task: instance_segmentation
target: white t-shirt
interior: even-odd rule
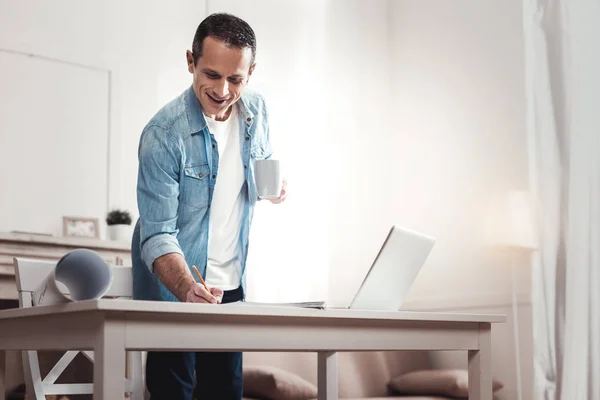
[[[226,121],[217,121],[205,116],[210,131],[214,136],[217,142],[219,155],[217,178],[210,210],[210,217],[208,247],[208,261],[206,275],[206,282],[209,287],[215,287],[225,290],[230,290],[238,288],[241,282],[241,265],[240,232],[244,206],[244,196],[243,189],[245,181],[243,164],[240,147],[240,121],[235,104],[229,117]]]

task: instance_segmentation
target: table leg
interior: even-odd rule
[[[491,323],[480,323],[479,332],[479,350],[469,350],[468,355],[469,396],[469,400],[492,400],[491,356]]]
[[[6,394],[7,390],[6,383],[6,351],[4,350],[0,350],[0,399],[2,400],[6,399]]]
[[[143,370],[142,367],[142,353],[139,351],[131,351],[127,353],[127,357],[129,370],[128,376],[131,382],[131,388],[132,392],[130,396],[131,400],[144,400]]]
[[[318,400],[338,400],[338,354],[335,352],[318,352]]]
[[[125,368],[125,333],[124,324],[120,321],[104,321],[98,332],[94,349],[94,400],[112,400],[124,398]]]

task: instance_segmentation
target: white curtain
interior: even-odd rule
[[[538,222],[540,250],[533,258],[532,294],[533,298],[535,399],[585,400],[600,399],[600,289],[600,0],[524,0],[524,28],[526,43],[527,94],[531,189],[538,202]]]

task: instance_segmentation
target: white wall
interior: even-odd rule
[[[109,202],[111,207],[125,208],[137,215],[135,187],[137,176],[137,147],[142,128],[160,106],[190,85],[185,60],[185,50],[189,48],[197,25],[205,16],[205,1],[181,0],[166,2],[134,0],[123,2],[115,0],[99,1],[58,0],[49,2],[43,0],[15,1],[0,1],[0,48],[32,53],[61,60],[112,70],[112,97],[110,184]],[[10,211],[19,214],[27,211],[16,209]],[[103,219],[104,214],[88,216]],[[81,95],[94,96],[92,92]],[[57,218],[57,225],[63,223]],[[13,227],[1,227],[8,230]]]
[[[391,183],[394,172],[390,164],[394,156],[391,101],[392,89],[390,40],[388,20],[389,10],[388,1],[345,1],[335,0],[328,2],[328,73],[326,83],[329,142],[328,157],[331,161],[327,173],[332,185],[331,207],[329,211],[329,222],[331,226],[331,244],[329,298],[332,304],[342,306],[347,305],[358,288],[393,222],[391,215]]]
[[[109,72],[16,53],[0,52],[0,63],[2,70],[0,77],[0,138],[0,159],[4,165],[0,170],[0,182],[7,194],[0,197],[0,230],[36,231],[62,235],[62,216],[82,216],[103,214],[107,207],[108,162],[107,157],[108,138]],[[95,94],[93,96],[82,96],[82,92]],[[20,209],[28,212],[13,212]]]
[[[505,293],[510,290],[510,268],[506,255],[486,248],[486,218],[495,211],[492,206],[506,190],[527,188],[522,16],[520,0],[459,0],[448,2],[429,0],[395,0],[390,2],[393,49],[394,145],[391,216],[397,222],[431,234],[439,239],[429,260],[421,272],[411,292],[411,299],[449,297],[477,297]]]
[[[101,68],[106,67],[107,44],[101,39],[105,33],[102,24],[105,16],[103,7],[96,3],[85,4],[72,1],[57,1],[52,3],[41,1],[30,2],[2,1],[0,5],[0,48],[18,51]],[[53,154],[52,161],[67,164],[68,155],[81,150],[70,140],[60,143],[65,137],[52,137],[53,127],[42,132],[40,125],[57,123],[56,119],[44,117],[44,108],[37,113],[33,112],[37,104],[33,101],[30,118],[35,122],[22,128],[29,129],[30,144],[38,146],[38,151]],[[35,166],[35,160],[15,166],[11,159],[3,158],[3,169],[23,170],[23,176],[35,175],[36,168],[38,179],[43,176],[37,206],[44,209],[45,203],[60,197],[60,193],[51,192],[65,189],[69,184],[67,176],[44,173],[68,169],[54,166],[43,167]],[[94,165],[88,176],[90,180],[100,182],[100,205],[93,207],[73,207],[70,213],[62,214],[86,217],[102,217],[106,202],[106,161]],[[56,233],[62,232],[62,215],[58,214],[43,219],[18,223],[8,218],[3,218],[2,230],[18,229]],[[38,77],[44,76],[48,79],[57,79],[68,74],[90,74],[89,78],[97,82],[107,78],[100,72],[72,67],[73,71],[68,71],[69,66],[57,63],[39,61],[36,66],[44,71],[37,71]],[[54,95],[56,103],[68,105],[78,100],[73,97],[75,90],[65,91],[55,90],[51,95],[46,91],[58,82],[49,82],[45,85],[39,85],[35,90],[46,90],[42,95],[32,91],[31,96],[52,100]],[[106,82],[97,93],[86,93],[95,97],[89,101],[92,107],[106,107]],[[19,201],[9,210],[2,209],[4,215],[28,215],[29,201]],[[106,119],[99,130],[97,126],[90,131],[81,126],[81,136],[85,138],[89,134],[102,135],[101,141],[107,143]],[[3,180],[3,189],[16,194],[27,192],[26,187],[16,187]],[[29,158],[34,154],[26,148],[14,148],[10,151],[21,153],[22,157]],[[1,106],[5,111],[11,107],[11,98],[3,98]],[[60,209],[60,205],[48,204],[47,213]],[[93,92],[94,85],[81,85],[81,90]],[[0,72],[9,75],[9,65],[0,66]],[[105,154],[101,156],[106,160],[106,146],[99,146],[96,150]],[[35,180],[23,179],[23,185],[37,185]],[[4,137],[20,134],[15,131],[2,131]],[[100,159],[96,154],[89,159],[96,162]],[[82,190],[84,200],[90,191]],[[68,140],[77,131],[70,130]],[[81,18],[73,18],[73,13],[79,14]],[[85,97],[81,92],[79,101]],[[52,109],[53,104],[49,103],[48,109]],[[74,112],[81,112],[80,108],[76,108]],[[80,189],[85,189],[85,185],[80,185]],[[92,120],[97,123],[98,116]],[[91,195],[97,197],[97,192]],[[97,204],[97,199],[91,202]],[[95,211],[95,215],[88,214]]]

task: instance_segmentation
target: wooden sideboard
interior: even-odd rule
[[[15,233],[0,233],[0,300],[17,300],[17,294],[13,261],[13,257],[58,261],[65,253],[78,248],[85,248],[98,252],[109,264],[131,266],[130,243],[113,241],[84,238],[56,237]]]

